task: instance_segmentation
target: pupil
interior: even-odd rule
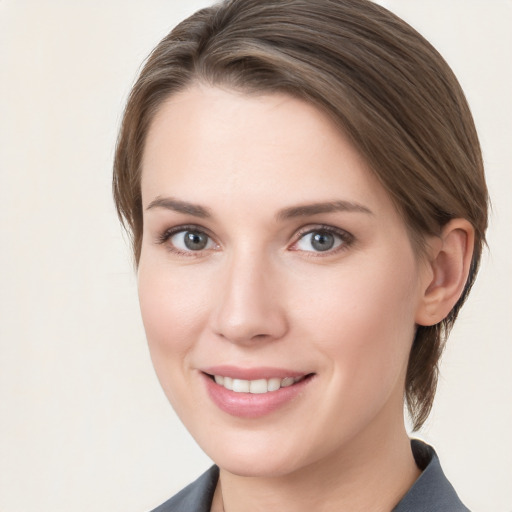
[[[326,251],[332,248],[334,245],[335,240],[333,235],[329,233],[320,233],[322,232],[314,234],[312,238],[312,246],[318,251]]]
[[[190,232],[190,231],[185,233],[185,237],[184,241],[187,248],[191,250],[200,250],[205,248],[207,244],[208,238],[204,233]]]

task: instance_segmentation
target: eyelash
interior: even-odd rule
[[[205,229],[195,225],[182,225],[176,227],[165,230],[162,234],[158,236],[157,240],[157,244],[165,244],[169,241],[171,237],[179,233],[188,231],[202,234],[206,235],[209,239],[214,240]],[[191,250],[187,251],[184,251],[171,244],[168,244],[168,250],[171,252],[180,256],[193,257],[200,257],[204,251],[195,251]]]
[[[295,236],[295,242],[291,245],[292,249],[290,250],[300,251],[300,249],[293,249],[297,244],[309,234],[318,233],[327,233],[335,236],[341,240],[337,247],[323,251],[302,251],[305,253],[306,257],[317,258],[327,257],[335,255],[346,250],[354,243],[355,239],[353,235],[342,229],[327,225],[316,225],[312,227],[310,225],[300,229]]]
[[[341,242],[337,247],[324,251],[303,251],[309,257],[325,257],[333,255],[348,249],[354,242],[354,236],[348,232],[342,229],[327,225],[316,225],[313,227],[309,226],[299,229],[294,237],[295,239],[290,250],[297,251],[301,249],[293,249],[306,235],[314,233],[327,233],[335,236],[339,238]],[[194,225],[183,225],[165,230],[156,240],[157,244],[166,244],[172,236],[182,232],[190,231],[206,235],[211,241],[213,239],[204,228]],[[168,250],[173,253],[181,256],[192,257],[199,257],[203,255],[204,250],[192,251],[194,250],[184,251],[169,243]]]

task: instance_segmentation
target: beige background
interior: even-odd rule
[[[159,388],[148,357],[136,299],[136,282],[110,197],[111,162],[118,123],[128,90],[144,57],[178,20],[208,2],[167,0],[134,1],[0,0],[0,270],[0,512],[63,511],[141,512],[157,505],[199,474],[210,463],[177,420]],[[481,137],[494,207],[489,235],[490,252],[486,254],[480,278],[454,332],[443,365],[439,392],[432,417],[420,436],[436,445],[445,469],[464,501],[475,511],[512,512],[512,303],[512,198],[512,97],[512,1],[506,0],[391,0],[383,2],[425,34],[443,53],[459,77],[470,101]]]

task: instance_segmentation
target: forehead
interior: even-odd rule
[[[335,124],[327,116],[314,106],[294,97],[279,93],[253,95],[197,84],[167,99],[155,115],[146,140],[142,169],[142,194],[145,205],[159,195],[183,195],[188,200],[208,203],[226,201],[233,205],[235,198],[243,198],[243,202],[257,204],[264,198],[268,204],[272,195],[282,202],[283,198],[292,203],[343,199],[363,203],[381,203],[389,208],[390,200],[385,191],[370,171],[363,158]]]

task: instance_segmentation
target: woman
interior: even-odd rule
[[[475,279],[487,226],[487,195],[479,143],[467,103],[455,77],[440,55],[412,28],[381,7],[364,0],[308,1],[232,0],[201,11],[181,23],[155,48],[133,89],[124,116],[115,160],[114,193],[118,212],[131,233],[138,272],[140,305],[153,363],[165,393],[186,427],[217,465],[157,511],[353,510],[467,510],[444,476],[433,448],[408,438],[403,419],[404,399],[416,430],[428,416],[435,393],[438,363],[445,339]]]

